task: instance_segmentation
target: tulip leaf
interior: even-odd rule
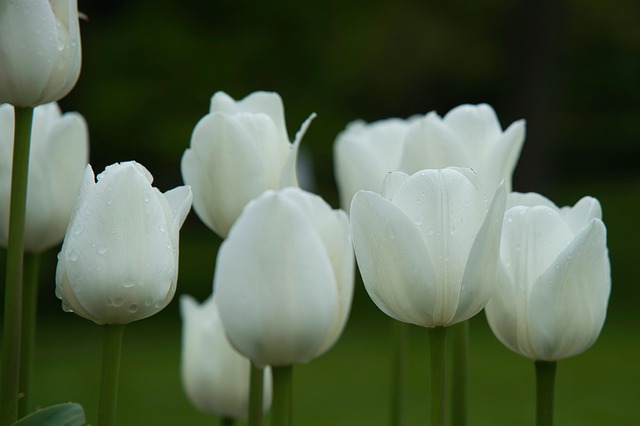
[[[76,403],[64,403],[47,407],[37,411],[17,421],[13,426],[86,426],[86,420],[84,411],[81,405]]]

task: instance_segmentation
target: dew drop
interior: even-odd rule
[[[151,306],[153,303],[153,299],[151,298],[147,298],[145,301],[145,306]]]
[[[144,195],[144,202],[149,202],[150,198],[150,197],[148,193]]]
[[[117,297],[113,299],[113,305],[114,307],[118,307],[122,306],[124,302],[124,298],[120,297]]]
[[[62,308],[64,312],[70,313],[74,312],[73,311],[68,305],[63,302],[62,304]]]
[[[452,225],[450,229],[450,235],[452,235],[452,236],[456,234],[457,230],[456,226],[454,225]]]
[[[138,311],[138,305],[136,304],[132,304],[131,306],[130,304],[129,311],[130,313],[134,313]]]
[[[82,223],[78,223],[74,228],[73,233],[75,235],[79,235],[83,232],[84,228],[84,226]]]
[[[129,288],[134,287],[136,283],[131,281],[127,281],[129,282],[125,282],[123,285],[124,288]]]
[[[422,215],[418,213],[414,216],[414,223],[417,225],[421,225],[423,223],[424,219]]]
[[[506,218],[507,222],[511,223],[513,222],[513,218],[512,215],[508,215]]]
[[[163,224],[161,224],[159,228],[160,230],[160,232],[165,233],[166,231],[166,226]]]
[[[69,259],[71,262],[75,262],[78,260],[79,256],[79,255],[76,249],[74,248],[72,248],[68,255]]]
[[[433,227],[429,227],[427,230],[427,235],[431,236],[434,235],[435,231]]]
[[[108,248],[103,246],[97,249],[97,253],[100,255],[105,255],[109,250]]]

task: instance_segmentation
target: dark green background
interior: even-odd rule
[[[558,425],[637,424],[640,420],[640,343],[638,339],[638,244],[640,233],[636,218],[640,202],[640,179],[637,162],[640,157],[640,6],[636,0],[444,1],[221,1],[79,0],[79,7],[90,19],[82,23],[83,69],[77,87],[61,104],[64,110],[79,110],[90,124],[91,163],[97,173],[110,163],[135,159],[150,169],[161,191],[182,184],[179,165],[194,125],[208,110],[210,96],[220,89],[239,99],[256,90],[275,90],[283,97],[290,136],[312,111],[318,114],[301,145],[314,161],[315,190],[337,208],[337,198],[332,167],[332,143],[347,122],[359,118],[369,121],[436,110],[441,116],[460,103],[491,103],[505,127],[518,118],[527,118],[527,137],[514,181],[514,190],[542,192],[561,205],[574,203],[585,194],[600,198],[608,231],[613,280],[608,319],[599,342],[585,354],[559,363],[557,390]],[[389,321],[370,302],[359,281],[352,317],[342,340],[329,354],[296,370],[295,420],[298,425],[387,424],[387,400],[390,377]],[[119,418],[122,425],[212,424],[188,404],[178,381],[180,325],[177,299],[163,313],[132,325],[125,331]],[[100,328],[72,314],[64,314],[53,292],[55,250],[47,254],[43,267],[36,400],[43,405],[72,400],[85,405],[91,422],[95,422],[100,363]],[[507,350],[491,335],[482,314],[472,323],[471,425],[533,425],[533,365]],[[178,294],[189,293],[202,300],[210,293],[217,239],[192,213],[183,228]],[[426,424],[428,411],[426,332],[417,328],[412,331],[410,425]]]

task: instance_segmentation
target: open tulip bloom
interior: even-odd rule
[[[184,182],[191,186],[194,194],[193,207],[199,218],[212,230],[224,238],[246,204],[266,190],[298,185],[295,168],[299,144],[314,114],[305,121],[296,135],[294,142],[290,143],[287,134],[282,100],[277,93],[256,92],[237,102],[224,92],[216,92],[211,100],[210,113],[200,120],[193,131],[190,148],[185,151],[180,165]]]
[[[367,292],[378,307],[392,318],[431,329],[432,379],[432,419],[434,424],[444,422],[444,412],[444,328],[469,319],[483,309],[493,292],[499,259],[500,235],[507,193],[503,185],[499,185],[489,207],[476,177],[470,169],[448,168],[436,170],[423,170],[410,176],[401,172],[391,173],[386,177],[382,195],[368,191],[359,191],[352,201],[350,213],[352,233],[357,261]]]
[[[525,194],[512,193],[509,198],[509,207],[505,215],[501,249],[501,269],[496,290],[486,308],[488,322],[496,337],[511,350],[535,361],[538,380],[538,419],[548,425],[552,421],[553,383],[556,361],[582,353],[595,342],[604,324],[611,284],[610,266],[606,241],[606,229],[601,219],[602,213],[598,199],[584,196],[575,206],[559,208],[545,197],[535,193]]]

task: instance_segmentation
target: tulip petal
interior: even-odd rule
[[[389,316],[398,320],[427,327],[437,326],[432,315],[436,301],[436,273],[428,250],[412,220],[389,201],[375,193],[367,191],[358,191],[351,204],[350,215],[353,242],[359,267],[367,292],[376,305]]]
[[[349,231],[349,222],[345,213],[339,210],[335,211],[320,197],[296,190],[284,189],[281,193],[294,201],[310,220],[322,240],[326,255],[331,263],[337,287],[337,314],[331,327],[317,353],[318,356],[331,348],[339,338],[346,323],[350,311],[354,287],[354,261],[353,248]]]
[[[400,187],[409,177],[409,175],[405,173],[400,171],[392,172],[386,174],[382,187],[381,195],[387,200],[392,201],[397,191]]]
[[[592,219],[602,219],[602,210],[599,201],[592,197],[587,196],[581,199],[572,207],[564,207],[560,209],[560,213],[569,227],[576,234],[590,223]]]
[[[472,167],[473,163],[465,145],[451,129],[445,125],[437,114],[429,113],[421,120],[417,122],[415,126],[407,135],[399,169],[410,174],[428,168],[443,168],[451,166]]]
[[[492,202],[484,221],[474,241],[470,251],[460,290],[460,297],[457,310],[451,324],[457,323],[470,318],[482,310],[485,306],[494,292],[500,258],[500,252],[501,234],[507,195],[505,185],[501,184],[492,198]]]
[[[191,148],[184,153],[181,167],[184,181],[191,186],[195,195],[193,205],[194,209],[203,222],[222,237],[226,236],[231,226],[247,203],[267,189],[277,189],[279,185],[281,171],[289,153],[289,142],[279,141],[273,121],[265,114],[240,114],[232,116],[218,113],[214,113],[204,117],[196,126],[192,135]],[[226,200],[222,204],[219,200]]]
[[[581,231],[544,274],[539,277],[532,289],[530,298],[529,319],[531,323],[531,335],[537,355],[535,359],[552,361],[579,354],[590,347],[595,341],[604,323],[611,282],[609,261],[606,246],[606,230],[603,223],[598,219],[593,219],[590,224]]]
[[[297,162],[299,146],[303,137],[312,121],[317,116],[313,112],[303,123],[296,135],[294,142],[291,146],[287,159],[282,169],[280,180],[280,188],[292,186],[299,187],[297,176]]]
[[[423,170],[411,176],[396,193],[392,203],[411,220],[424,241],[431,256],[436,273],[438,286],[436,292],[435,310],[433,314],[436,325],[440,326],[449,324],[456,312],[465,267],[474,240],[483,223],[486,213],[486,202],[477,186],[477,182],[472,182],[466,175],[455,169]]]
[[[258,91],[250,94],[241,100],[236,101],[224,92],[219,92],[215,93],[211,100],[210,112],[223,112],[229,114],[247,113],[256,114],[267,114],[273,121],[276,126],[278,137],[281,141],[289,141],[285,120],[283,101],[277,92],[271,92]]]
[[[518,120],[510,125],[500,136],[496,138],[490,147],[486,147],[483,158],[483,167],[478,171],[482,184],[486,192],[490,194],[501,181],[504,180],[507,192],[511,192],[511,179],[525,139],[525,120]]]
[[[559,208],[552,201],[540,194],[532,192],[527,193],[511,192],[507,198],[507,204],[506,211],[513,207],[518,206],[532,207],[537,206],[546,206],[556,211]]]
[[[219,251],[216,267],[214,286],[220,309],[220,313],[229,338],[233,345],[257,365],[281,366],[307,362],[314,357],[326,338],[328,331],[332,329],[338,308],[336,301],[338,297],[336,278],[333,274],[331,263],[321,239],[316,232],[310,232],[313,226],[297,204],[290,200],[286,193],[269,191],[248,205],[232,229]],[[247,259],[251,260],[251,264],[247,266]]]
[[[471,158],[485,158],[484,153],[494,141],[501,137],[502,131],[499,121],[492,107],[487,104],[471,105],[465,104],[457,107],[449,111],[442,119],[443,124],[450,128],[461,142],[466,145]]]

